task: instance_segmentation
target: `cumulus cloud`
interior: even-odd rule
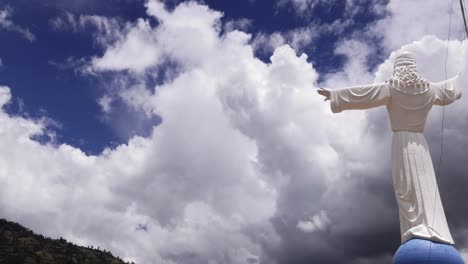
[[[215,48],[216,41],[218,37],[218,32],[220,28],[220,21],[221,13],[216,11],[209,10],[207,6],[190,2],[182,4],[172,13],[167,12],[159,1],[148,1],[147,6],[147,10],[148,14],[159,20],[161,24],[159,27],[152,29],[148,20],[140,19],[129,29],[126,35],[106,50],[104,56],[93,59],[92,68],[97,71],[101,71],[112,70],[116,71],[123,70],[128,70],[139,73],[151,66],[157,66],[166,62],[167,57],[169,57],[177,62],[184,61],[184,64],[198,63],[202,57],[210,56],[211,52],[211,48]],[[180,41],[180,39],[200,39],[188,45]],[[191,17],[190,26],[187,25],[187,17]],[[206,30],[214,27],[217,30]]]
[[[452,22],[451,35],[452,39],[463,39],[463,24],[460,9],[456,1],[442,1],[432,0],[428,1],[420,0],[410,2],[401,0],[391,0],[385,7],[386,17],[378,21],[370,28],[371,34],[383,37],[382,43],[385,47],[390,50],[396,49],[405,44],[421,38],[426,35],[432,35],[436,36],[440,39],[447,39],[449,31],[449,23]],[[441,19],[432,19],[437,16]],[[408,27],[409,23],[412,27]]]
[[[156,45],[156,38],[153,37],[152,30],[148,22],[140,18],[135,27],[130,30],[124,39],[115,44],[114,49],[107,49],[103,57],[93,61],[93,68],[99,70],[118,70],[131,69],[135,71],[140,72],[148,67],[148,66],[153,65],[161,61],[161,56],[160,51],[154,48]]]
[[[149,0],[146,5],[148,14],[159,21],[155,27],[145,18],[126,25],[126,29],[104,46],[104,52],[91,60],[89,67],[95,72],[134,73],[133,78],[142,78],[136,85],[120,86],[114,93],[133,108],[143,111],[149,116],[160,116],[162,121],[147,138],[134,137],[127,143],[93,156],[67,145],[40,144],[30,138],[45,131],[47,123],[9,115],[0,110],[0,146],[11,151],[0,153],[0,214],[50,236],[62,236],[75,242],[103,247],[124,258],[144,263],[389,263],[399,243],[398,216],[392,187],[389,154],[390,140],[390,131],[385,109],[347,112],[335,116],[316,94],[319,76],[305,54],[299,54],[289,45],[276,46],[268,64],[255,57],[251,35],[238,30],[223,31],[222,14],[202,4],[191,2],[181,3],[169,12],[160,1]],[[445,155],[445,177],[441,177],[441,191],[455,238],[466,249],[467,214],[460,213],[460,201],[464,196],[464,157],[466,124],[454,121],[467,117],[466,96],[461,101],[446,109],[446,146],[452,150]],[[322,84],[338,87],[388,79],[391,75],[393,52],[372,74],[367,64],[374,51],[367,42],[353,38],[340,41],[334,52],[347,58],[342,72],[326,75]],[[401,48],[416,53],[422,74],[432,81],[444,79],[444,59],[447,43],[435,37],[419,38]],[[448,73],[467,72],[465,57],[468,52],[468,42],[451,41],[448,45],[450,49]],[[431,148],[437,144],[441,115],[439,107],[428,122],[427,135]],[[154,86],[145,85],[144,78],[168,67],[177,67],[176,73]],[[0,90],[0,106],[11,101],[11,90],[3,86]],[[111,104],[105,95],[100,101],[104,110]],[[466,76],[461,83],[468,84]]]
[[[202,5],[190,3],[181,5],[172,12],[163,13],[162,30],[173,36],[172,45],[181,47],[190,40],[194,46],[174,55],[176,61],[183,64],[185,71],[173,80],[154,89],[142,100],[134,102],[136,107],[142,101],[152,113],[160,115],[164,121],[149,138],[134,138],[126,145],[107,150],[98,156],[88,156],[79,150],[66,145],[55,147],[41,144],[29,139],[33,133],[41,133],[41,124],[3,114],[4,124],[20,122],[36,129],[25,131],[18,152],[37,153],[45,160],[24,161],[29,164],[27,171],[20,170],[4,156],[3,176],[8,174],[9,192],[2,192],[3,214],[48,235],[61,235],[84,244],[91,243],[105,247],[124,257],[136,259],[143,263],[158,260],[177,263],[216,261],[224,260],[234,264],[249,261],[268,262],[272,257],[267,253],[269,248],[278,247],[280,239],[269,220],[276,212],[279,188],[287,188],[288,182],[297,177],[302,179],[305,186],[314,186],[316,181],[322,183],[325,179],[312,177],[307,181],[308,171],[318,170],[326,174],[325,168],[337,157],[332,149],[324,143],[319,143],[319,148],[313,148],[319,137],[309,137],[315,130],[310,113],[326,115],[326,107],[317,103],[310,105],[310,100],[318,102],[311,89],[318,76],[304,55],[298,57],[290,47],[286,46],[276,50],[270,66],[254,58],[247,34],[237,31],[221,36],[218,26],[220,14]],[[138,224],[148,225],[148,232],[136,231]],[[127,64],[129,70],[143,70],[142,66]],[[195,24],[190,20],[182,23],[178,17],[194,18]],[[13,205],[9,203],[17,195],[22,198]],[[281,161],[284,153],[291,156],[291,160]],[[317,161],[314,152],[322,152],[321,158]],[[189,32],[195,26],[196,34],[181,34]],[[50,229],[48,223],[54,223],[57,229]],[[202,54],[191,54],[199,47]],[[220,68],[224,68],[224,75],[217,74]],[[197,36],[213,36],[208,40]],[[25,188],[20,182],[30,182]],[[42,187],[33,192],[34,185]],[[25,210],[34,206],[34,211]],[[211,241],[218,241],[214,247]],[[13,160],[18,156],[9,155]],[[127,36],[132,37],[131,29]]]
[[[92,244],[107,248],[128,259],[134,259],[141,263],[182,263],[226,260],[232,263],[243,263],[248,260],[267,259],[259,241],[274,243],[277,239],[267,219],[275,212],[276,191],[267,181],[256,159],[255,143],[248,137],[233,128],[216,94],[215,86],[206,73],[193,71],[170,84],[157,95],[150,97],[158,106],[158,112],[164,119],[163,124],[158,127],[150,138],[134,138],[126,145],[107,150],[98,156],[87,156],[78,149],[65,145],[57,147],[40,144],[30,139],[33,134],[41,133],[43,124],[3,114],[2,127],[15,126],[20,132],[10,129],[3,129],[5,144],[17,144],[16,136],[22,142],[10,156],[2,158],[2,181],[7,182],[8,191],[2,192],[2,215],[25,224],[44,234],[52,236],[63,236],[82,244]],[[27,152],[31,153],[31,158],[23,159],[23,163],[10,162]],[[148,226],[147,233],[135,230],[141,223]],[[227,42],[235,48],[242,48],[241,44]],[[253,237],[248,230],[258,230]],[[29,164],[26,169],[19,168],[25,163]],[[212,247],[212,241],[217,241],[216,247]]]
[[[220,107],[215,104],[210,107],[210,98],[205,98],[205,108],[209,113],[198,112],[197,100],[191,105],[179,105],[194,115],[200,114],[212,116],[205,121],[215,121],[216,127],[194,121],[182,123],[168,116],[166,122],[148,139],[134,138],[126,145],[120,146],[113,150],[108,149],[98,156],[88,156],[78,149],[65,145],[58,146],[42,145],[29,138],[44,131],[43,123],[9,116],[2,111],[2,148],[15,146],[15,150],[0,158],[3,190],[1,196],[1,215],[29,226],[42,233],[51,236],[63,236],[81,244],[92,244],[107,248],[124,257],[143,263],[161,262],[174,263],[193,255],[200,260],[228,258],[233,263],[242,263],[247,258],[259,257],[262,251],[245,230],[247,226],[261,224],[268,230],[267,218],[274,212],[275,192],[262,177],[254,161],[254,145],[248,138],[230,128],[229,124],[221,114]],[[7,88],[2,88],[1,102],[6,103],[11,96]],[[135,229],[140,224],[145,224],[149,227],[146,233]],[[213,239],[218,241],[218,247],[210,247]],[[175,105],[176,109],[165,109],[170,112],[183,110]],[[229,136],[230,140],[225,142],[223,135]],[[28,157],[19,157],[29,152]]]
[[[1,29],[18,33],[31,42],[35,41],[36,38],[34,34],[28,29],[18,25],[11,20],[12,13],[11,9],[7,8],[8,9],[0,9],[0,29]]]

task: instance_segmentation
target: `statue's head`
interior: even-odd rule
[[[416,60],[412,54],[408,51],[404,51],[399,54],[396,59],[394,63],[393,77],[390,81],[391,84],[396,87],[409,88],[413,87],[414,88],[419,88],[423,89],[428,87],[428,82],[420,76],[417,70]]]
[[[410,52],[406,51],[400,53],[397,57],[394,64],[394,69],[396,69],[398,67],[402,67],[404,66],[409,67],[413,66],[416,67],[416,61],[414,57]]]

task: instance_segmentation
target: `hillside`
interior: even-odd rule
[[[4,219],[0,219],[0,264],[6,263],[9,264],[126,264],[119,258],[113,256],[109,251],[101,250],[74,245],[64,239],[53,239],[44,237],[44,236],[35,234],[30,230],[16,223],[10,222]]]

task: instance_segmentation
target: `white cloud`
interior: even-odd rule
[[[341,72],[334,73],[330,74],[326,80],[325,85],[332,87],[343,87],[353,85],[357,85],[365,83],[370,83],[374,80],[374,75],[368,71],[367,62],[368,62],[368,58],[373,52],[372,48],[367,44],[355,39],[340,41],[335,50],[335,54],[344,55],[346,58],[346,62]],[[390,75],[385,76],[390,78]]]
[[[100,58],[93,60],[93,68],[99,70],[120,70],[131,69],[135,71],[140,72],[149,66],[159,63],[161,63],[162,58],[160,50],[155,49],[157,40],[153,35],[148,21],[141,19],[137,23],[135,27],[130,30],[124,40],[120,41],[115,44],[114,48],[107,50],[102,58]]]
[[[297,225],[298,228],[304,232],[309,233],[317,231],[321,231],[325,230],[330,223],[330,220],[327,215],[325,211],[320,211],[319,213],[313,216],[310,220],[304,221],[299,221]]]
[[[0,107],[2,107],[11,100],[11,95],[10,90],[9,88],[4,86],[0,86]]]
[[[65,145],[58,146],[42,145],[30,139],[32,135],[43,132],[45,124],[0,113],[1,126],[0,131],[2,149],[15,148],[0,157],[0,180],[2,188],[0,199],[2,215],[32,228],[46,235],[54,237],[63,236],[76,242],[104,247],[124,257],[134,258],[140,263],[148,263],[160,259],[170,260],[172,256],[193,252],[200,254],[202,258],[218,259],[216,248],[207,247],[213,239],[218,240],[219,250],[230,250],[232,260],[239,258],[236,250],[242,250],[256,256],[261,254],[260,249],[243,230],[247,225],[265,222],[274,211],[275,192],[264,180],[254,161],[255,148],[251,141],[230,127],[213,97],[201,95],[195,91],[192,104],[168,106],[176,108],[165,110],[185,115],[191,113],[186,122],[180,122],[177,116],[165,116],[167,120],[149,139],[134,138],[126,145],[107,150],[99,156],[88,156],[78,149]],[[8,88],[1,88],[1,102],[6,103],[10,96]],[[206,122],[197,122],[193,118],[198,114],[207,115]],[[148,225],[148,232],[137,231],[136,226],[143,223]],[[197,104],[201,99],[206,103],[204,111]],[[230,137],[230,141],[225,141],[224,136]],[[215,122],[214,126],[207,121]]]
[[[284,45],[286,42],[285,37],[280,33],[276,32],[272,34],[270,34],[260,33],[256,35],[252,42],[252,46],[253,46],[255,50],[261,50],[270,54],[271,53],[277,48]]]
[[[390,51],[398,48],[402,45],[418,40],[427,35],[434,35],[441,39],[447,39],[449,30],[450,12],[452,12],[452,30],[451,39],[463,39],[463,25],[460,11],[456,1],[418,0],[414,1],[392,0],[387,4],[385,9],[388,14],[385,18],[378,21],[371,28],[371,34],[383,37],[383,45]],[[436,17],[439,19],[434,19]]]
[[[283,8],[285,5],[290,4],[295,8],[296,12],[300,14],[304,14],[306,11],[310,11],[318,5],[324,3],[328,2],[327,1],[319,0],[280,0],[277,4],[279,8]],[[335,1],[330,1],[333,2]]]
[[[31,42],[35,41],[36,38],[34,34],[28,29],[20,26],[14,23],[10,18],[12,14],[10,9],[0,9],[0,29],[3,29],[9,31],[16,32],[20,34],[25,38]]]
[[[224,25],[224,29],[228,32],[236,30],[247,32],[252,26],[253,22],[251,19],[243,18],[240,19],[227,21]]]
[[[114,43],[111,48],[108,48],[103,56],[98,58],[94,58],[92,65],[92,69],[99,71],[112,70],[116,71],[123,70],[129,70],[137,73],[141,73],[146,69],[152,66],[157,66],[163,64],[168,56],[177,62],[183,61],[183,65],[190,65],[194,63],[198,63],[200,59],[210,55],[213,49],[217,48],[215,45],[221,28],[219,18],[222,16],[220,12],[210,10],[207,6],[189,2],[179,5],[174,12],[168,13],[165,9],[161,9],[161,3],[157,1],[148,1],[147,5],[149,14],[160,20],[161,25],[154,29],[149,25],[149,21],[139,19],[120,40]],[[197,39],[197,41],[192,41],[188,46],[186,42],[180,41],[187,39]]]
[[[78,27],[79,24],[74,15],[68,12],[61,17],[57,17],[49,20],[49,24],[56,30],[65,30],[70,28],[74,31],[75,31],[79,28]]]
[[[344,1],[332,0],[280,0],[276,2],[278,9],[292,8],[293,11],[302,18],[307,20],[316,17],[317,8],[320,7],[321,16],[336,16],[337,12],[341,12],[341,8],[345,8],[343,10],[342,18],[337,19],[337,21],[351,19],[360,15],[380,15],[384,13],[384,8],[388,1],[382,0],[375,1],[365,0],[348,0]]]
[[[267,54],[271,54],[277,48],[286,44],[290,45],[290,46],[296,50],[301,51],[313,44],[322,33],[325,33],[326,27],[320,27],[317,25],[309,25],[311,26],[296,28],[288,31],[282,32],[275,32],[270,34],[262,33],[257,33],[252,41],[252,45],[256,51],[261,51]]]
[[[111,110],[111,104],[113,100],[110,96],[106,95],[102,96],[104,97],[99,98],[98,103],[101,107],[102,111],[105,113],[109,113]]]
[[[80,15],[78,16],[68,12],[67,12],[62,15],[49,20],[49,24],[57,31],[63,31],[70,30],[76,33],[83,33],[90,34],[90,29],[93,34],[95,43],[102,47],[104,47],[120,39],[124,33],[127,27],[131,23],[125,23],[116,18],[112,18],[95,15]]]
[[[156,0],[150,0],[146,1],[147,14],[159,19],[166,19],[168,15],[168,13],[164,5],[164,2]]]
[[[296,50],[301,52],[307,49],[313,49],[320,37],[327,35],[339,35],[346,31],[353,23],[352,19],[348,19],[336,20],[329,24],[322,24],[313,22],[306,26],[294,28],[286,31],[269,33],[269,34],[261,32],[260,33],[256,33],[252,41],[252,45],[256,51],[260,50],[268,54],[272,53],[274,49],[285,44],[288,44]]]

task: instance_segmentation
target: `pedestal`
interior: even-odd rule
[[[428,240],[418,239],[411,239],[404,244],[400,246],[395,255],[393,260],[393,264],[465,264],[461,256],[457,250],[451,245],[440,243],[433,242]]]

